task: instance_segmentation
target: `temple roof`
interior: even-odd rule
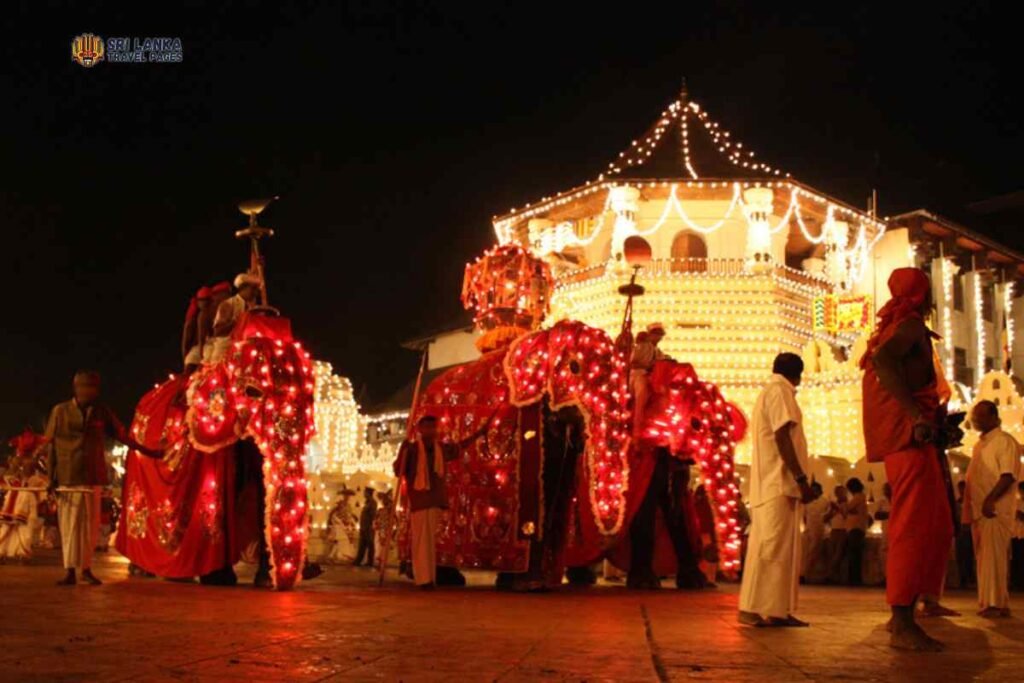
[[[496,222],[518,221],[526,214],[534,215],[545,206],[563,203],[567,197],[584,194],[621,181],[625,183],[641,181],[678,182],[693,185],[725,186],[737,182],[754,185],[770,182],[789,181],[789,174],[764,161],[710,117],[698,103],[690,99],[684,83],[678,97],[665,108],[643,133],[609,163],[601,174],[582,185],[559,192],[493,217]]]
[[[690,100],[684,84],[678,98],[670,104],[639,138],[613,160],[598,179],[677,178],[689,180],[711,179],[720,180],[751,180],[788,177],[786,173],[763,161],[711,118],[698,103]]]

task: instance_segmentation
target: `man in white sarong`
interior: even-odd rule
[[[234,283],[236,294],[223,301],[217,306],[212,328],[212,336],[205,341],[203,349],[203,363],[216,363],[222,360],[226,354],[231,342],[230,338],[233,331],[245,312],[251,308],[257,299],[262,283],[258,276],[247,273],[236,276]]]
[[[761,627],[775,626],[796,627],[809,625],[795,617],[801,562],[800,524],[804,505],[814,499],[814,494],[806,474],[808,463],[807,444],[802,425],[802,414],[796,400],[795,392],[802,375],[803,363],[798,355],[783,352],[774,361],[773,376],[757,398],[752,415],[751,430],[753,445],[750,475],[750,501],[752,509],[752,524],[739,601],[739,620],[742,624]]]
[[[52,411],[45,432],[51,488],[57,488],[58,518],[66,575],[57,585],[74,585],[77,581],[76,571],[81,571],[81,579],[95,586],[101,583],[91,571],[93,553],[99,535],[101,491],[109,483],[105,455],[105,439],[109,437],[147,456],[159,458],[163,454],[137,443],[111,409],[99,402],[100,375],[93,371],[79,371],[73,380],[74,399],[57,405]]]
[[[971,411],[971,425],[982,435],[974,449],[967,473],[967,493],[963,516],[971,521],[975,553],[980,615],[987,618],[1009,616],[1009,560],[1016,508],[1013,485],[1017,478],[1019,459],[1019,447],[1014,438],[1001,429],[997,405],[990,401],[984,400],[978,402]]]
[[[442,442],[437,435],[437,419],[431,415],[419,418],[416,439],[403,441],[394,465],[396,477],[405,478],[409,498],[411,549],[414,581],[419,588],[432,591],[436,584],[436,535],[441,522],[442,512],[448,508],[445,477],[446,463],[458,457],[458,448],[455,444]]]
[[[802,541],[803,550],[802,575],[808,583],[823,582],[827,577],[827,563],[825,553],[826,524],[825,517],[831,506],[831,502],[823,493],[823,489],[820,483],[816,482],[811,485],[815,498],[804,506],[804,529]]]

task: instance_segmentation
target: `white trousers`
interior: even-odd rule
[[[429,508],[411,512],[411,545],[413,572],[416,585],[423,585],[436,583],[436,535],[442,512],[441,508]]]
[[[800,522],[802,511],[798,500],[784,496],[778,496],[767,501],[752,510],[752,522],[746,561],[743,572],[739,609],[766,617],[784,618],[795,613],[797,606],[797,599],[801,561],[801,543]]]
[[[78,569],[83,570],[91,568],[92,557],[99,536],[101,496],[101,487],[93,487],[90,492],[58,492],[58,522],[61,538],[64,565],[65,569]]]
[[[979,605],[982,609],[993,607],[1001,609],[1009,607],[1008,580],[1012,534],[1010,526],[996,518],[982,518],[971,523],[976,561],[976,571]]]

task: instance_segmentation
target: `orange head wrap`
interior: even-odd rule
[[[921,269],[910,267],[894,269],[887,282],[892,298],[877,312],[878,324],[868,343],[867,350],[862,360],[862,367],[873,355],[879,344],[890,335],[892,330],[909,318],[923,318],[922,308],[929,295],[931,285],[928,277]]]

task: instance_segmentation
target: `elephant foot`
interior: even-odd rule
[[[439,586],[457,586],[461,587],[466,585],[466,578],[457,568],[438,566],[436,572],[436,584]]]
[[[302,572],[302,579],[306,581],[314,579],[320,576],[324,573],[322,566],[318,563],[307,562],[304,566]]]
[[[677,589],[688,590],[698,590],[711,587],[703,573],[696,569],[679,571],[676,576],[676,585]]]
[[[220,569],[200,577],[200,582],[202,585],[225,586],[233,586],[237,585],[237,576],[232,567],[229,565]]]
[[[566,577],[569,584],[573,586],[582,587],[588,587],[594,585],[598,579],[596,573],[590,566],[584,566],[580,567],[569,567],[566,571]]]
[[[506,572],[500,572],[496,579],[495,586],[497,590],[502,591],[520,593],[541,593],[548,592],[552,589],[541,579],[535,578],[529,574],[525,574]]]
[[[639,571],[630,573],[627,578],[626,587],[632,590],[657,590],[661,588],[660,578],[651,571]]]
[[[256,574],[253,581],[254,588],[271,588],[273,585],[273,581],[269,570],[260,569]]]

